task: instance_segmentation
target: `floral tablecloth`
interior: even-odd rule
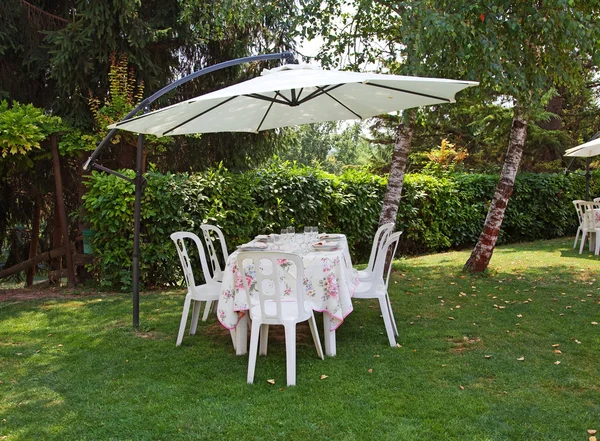
[[[349,255],[347,242],[345,236],[339,242],[338,249],[331,251],[297,250],[284,248],[281,252],[291,252],[302,257],[304,265],[304,291],[306,305],[315,311],[329,314],[330,331],[334,330],[341,325],[345,317],[353,310],[351,298],[359,282],[358,273],[352,266]],[[236,261],[239,249],[229,256],[224,274],[221,293],[218,304],[217,315],[221,324],[228,329],[234,329],[240,320],[248,309],[247,298],[244,288],[241,272],[237,266]],[[249,278],[250,287],[255,273],[252,267],[244,268],[245,277]],[[270,243],[266,251],[275,251]]]

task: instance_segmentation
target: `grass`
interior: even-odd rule
[[[531,440],[587,440],[587,429],[600,429],[600,324],[600,258],[574,252],[571,238],[498,247],[487,275],[465,275],[460,272],[469,252],[454,252],[398,261],[391,285],[391,296],[400,332],[399,348],[389,348],[376,302],[355,300],[355,309],[338,331],[337,357],[318,360],[306,328],[298,339],[297,387],[285,387],[285,353],[283,339],[271,337],[269,357],[258,357],[254,386],[246,384],[247,357],[235,356],[228,334],[214,318],[200,324],[196,336],[185,335],[182,347],[174,347],[183,299],[183,290],[144,294],[141,303],[142,330],[132,331],[130,295],[98,293],[74,298],[0,303],[0,440],[195,440],[199,439],[282,440]]]

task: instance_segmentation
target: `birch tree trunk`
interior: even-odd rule
[[[491,259],[498,237],[507,205],[513,190],[515,180],[522,155],[527,133],[527,122],[523,115],[521,107],[516,105],[510,135],[509,144],[499,182],[498,182],[493,199],[489,208],[483,229],[477,243],[465,265],[462,271],[477,272],[482,272],[486,270]]]
[[[414,124],[417,111],[411,110],[409,114],[408,121],[400,123],[396,131],[396,136],[389,177],[379,221],[379,225],[391,222],[396,223],[397,214],[402,192],[407,160],[410,151],[414,129]]]

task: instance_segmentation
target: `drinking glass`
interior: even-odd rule
[[[281,249],[282,245],[284,245],[285,241],[285,234],[283,234],[283,230],[282,229],[282,234],[276,235],[278,234],[274,234],[273,237],[273,242],[279,252]]]

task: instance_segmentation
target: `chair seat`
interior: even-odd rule
[[[250,313],[251,319],[259,319],[262,323],[269,324],[280,324],[281,322],[276,316],[276,302],[268,300],[264,304],[266,315],[266,317],[262,317],[260,306],[256,305],[252,306]],[[298,311],[297,302],[293,300],[288,301],[282,301],[282,315],[281,320],[293,322],[300,322],[308,320],[311,316],[311,310],[309,310],[304,314],[298,315]]]
[[[366,270],[359,270],[358,273],[359,280],[363,281],[364,280],[370,280],[373,276],[373,272],[369,270],[365,269]]]
[[[387,290],[383,280],[376,284],[373,282],[367,282],[361,281],[355,290],[352,298],[360,299],[364,299],[385,297],[387,294]]]
[[[213,281],[208,283],[195,286],[188,294],[193,300],[207,301],[211,301],[218,300],[220,295],[221,287],[221,283]]]

